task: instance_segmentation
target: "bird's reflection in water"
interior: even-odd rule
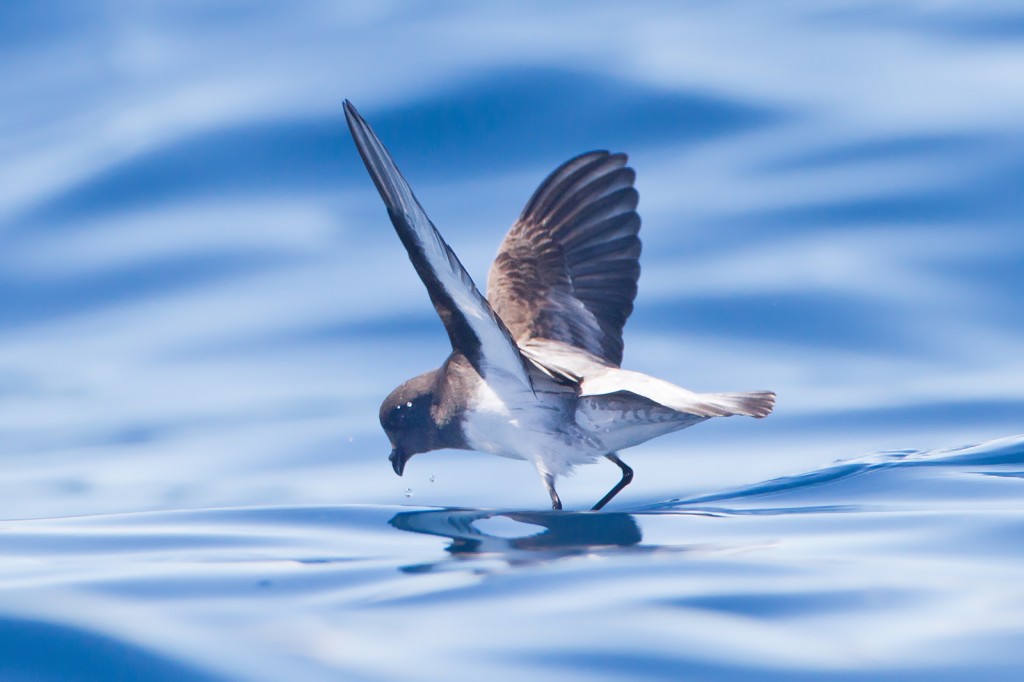
[[[433,510],[399,513],[390,520],[390,525],[402,530],[448,538],[452,541],[446,548],[450,556],[442,561],[403,567],[405,572],[427,572],[452,569],[469,569],[484,573],[507,567],[531,565],[580,556],[599,556],[623,553],[649,553],[663,549],[641,545],[642,533],[634,517],[625,513],[506,512],[477,510]],[[512,537],[492,534],[486,526],[513,527]]]

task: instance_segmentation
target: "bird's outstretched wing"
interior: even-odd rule
[[[347,122],[358,150],[387,208],[388,213],[414,267],[427,289],[431,300],[449,335],[453,349],[463,354],[481,375],[487,377],[498,371],[528,390],[532,388],[524,361],[508,330],[479,291],[457,257],[431,222],[385,148],[351,103],[346,100],[344,106]]]
[[[622,329],[633,308],[640,270],[638,259],[642,248],[638,235],[641,220],[636,212],[638,193],[633,187],[635,172],[626,165],[627,155],[596,151],[573,158],[558,168],[540,185],[505,238],[489,273],[488,300],[520,345],[531,339],[552,339],[584,350],[616,366],[621,364],[623,350]]]

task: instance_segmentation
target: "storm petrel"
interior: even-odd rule
[[[507,235],[489,272],[487,298],[480,293],[464,267],[429,219],[384,146],[348,100],[343,104],[350,132],[394,226],[448,334],[453,350],[441,367],[406,381],[389,394],[380,408],[380,420],[393,448],[389,459],[399,476],[412,455],[442,448],[468,449],[533,462],[546,487],[555,510],[562,506],[555,488],[556,476],[570,473],[574,466],[606,458],[621,468],[621,479],[592,509],[601,509],[632,480],[633,472],[616,452],[713,417],[740,415],[762,418],[772,412],[776,394],[766,391],[746,393],[695,393],[646,374],[620,369],[623,351],[622,329],[633,308],[640,270],[638,195],[626,155],[594,150],[569,160],[544,179]]]

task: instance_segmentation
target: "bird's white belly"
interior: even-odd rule
[[[480,382],[475,393],[474,409],[467,412],[462,423],[463,436],[472,449],[508,458],[533,461],[547,470],[561,473],[576,464],[591,462],[603,453],[601,445],[596,443],[579,429],[573,420],[567,420],[556,404],[547,403],[530,392],[513,395],[511,399],[499,396],[486,383]]]

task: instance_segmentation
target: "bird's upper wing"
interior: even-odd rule
[[[622,329],[633,308],[640,270],[638,260],[642,248],[638,237],[640,219],[636,211],[639,196],[633,186],[635,172],[626,166],[627,156],[600,151],[580,155],[559,167],[540,185],[507,235],[489,273],[488,300],[520,345],[533,338],[556,340],[587,351],[616,366],[621,364],[623,348]]]
[[[532,389],[525,362],[508,330],[479,291],[454,253],[431,222],[385,148],[365,121],[347,100],[343,106],[350,131],[360,154],[386,206],[391,220],[416,270],[427,289],[431,300],[449,335],[453,349],[463,354],[480,374],[485,378],[497,372],[515,381],[521,388]]]

